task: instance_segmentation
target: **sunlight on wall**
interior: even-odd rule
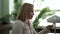
[[[14,9],[14,0],[9,0],[9,14],[11,14],[11,13]]]
[[[33,4],[33,1],[35,0],[23,0],[23,3],[29,3]]]
[[[59,5],[60,1],[60,0],[45,0],[44,4],[48,5],[49,6],[51,10],[59,10],[60,8],[60,3]]]
[[[46,7],[48,7],[52,10],[59,10],[60,8],[60,3],[59,5],[60,1],[60,0],[44,0],[43,2],[36,0],[34,6],[35,4],[35,9],[37,9],[37,8],[41,10],[42,9]]]

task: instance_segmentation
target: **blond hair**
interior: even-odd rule
[[[27,14],[31,8],[32,6],[33,8],[33,5],[28,3],[24,3],[21,8],[19,12],[18,11],[17,19],[22,21],[26,21],[27,15]]]

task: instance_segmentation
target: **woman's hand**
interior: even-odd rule
[[[45,28],[47,28],[47,30],[49,30],[53,28],[53,25],[49,25]]]

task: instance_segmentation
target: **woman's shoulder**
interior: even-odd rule
[[[13,27],[14,25],[17,26],[23,26],[25,24],[20,20],[15,20],[15,24],[14,22]]]
[[[22,24],[24,23],[20,20],[15,20],[15,23],[19,23]]]

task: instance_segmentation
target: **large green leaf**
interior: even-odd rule
[[[51,12],[49,8],[47,7],[43,9],[42,9],[38,15],[39,16],[36,16],[35,20],[33,22],[33,26],[35,29],[36,31],[36,27],[37,27],[39,23],[39,19],[42,18],[46,18],[46,16],[51,15],[52,15],[50,12]],[[48,11],[49,13],[47,14]]]

